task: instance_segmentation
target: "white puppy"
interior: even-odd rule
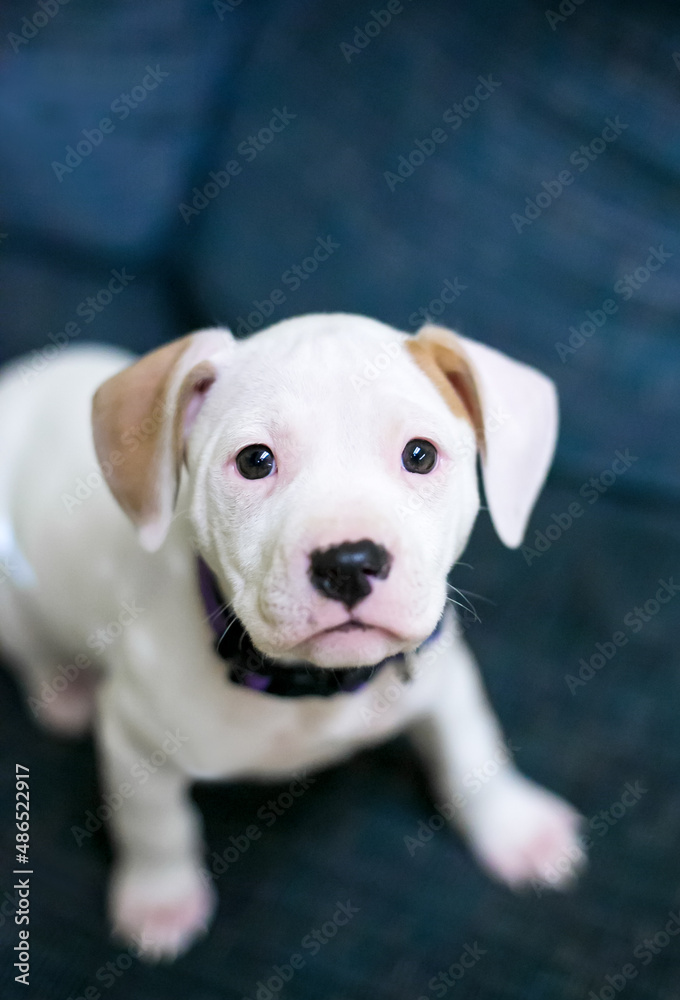
[[[96,671],[97,736],[116,856],[111,897],[111,916],[117,930],[155,956],[170,956],[187,947],[212,916],[213,892],[203,867],[200,821],[186,794],[193,779],[279,777],[327,763],[408,727],[431,768],[436,794],[487,869],[510,884],[544,878],[553,865],[578,858],[577,815],[566,803],[519,775],[508,755],[497,776],[471,795],[469,773],[498,759],[503,740],[447,598],[447,574],[462,552],[479,508],[475,457],[479,451],[489,512],[502,542],[517,547],[550,464],[558,428],[555,386],[543,374],[480,344],[431,326],[412,337],[364,317],[336,314],[292,318],[241,342],[224,330],[199,331],[136,360],[108,348],[72,348],[37,377],[18,361],[0,380],[0,563],[0,635],[6,655],[17,664],[35,714],[51,727],[75,732],[89,721]]]

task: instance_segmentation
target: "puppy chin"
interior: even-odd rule
[[[306,639],[287,651],[286,657],[304,660],[320,667],[335,668],[366,666],[374,665],[389,657],[399,654],[412,647],[403,639],[386,630],[376,627],[368,627],[345,630],[335,629],[318,633]]]
[[[250,620],[244,615],[242,620],[256,648],[266,655],[284,664],[304,661],[319,667],[333,669],[375,665],[389,658],[416,650],[433,632],[441,616],[443,604],[436,599],[422,609],[424,613],[405,627],[404,617],[374,614],[374,624],[369,620],[345,618],[341,611],[337,611],[325,627],[319,627],[322,623],[317,620],[315,631],[300,629],[299,622],[285,627],[272,628],[259,615]],[[340,613],[344,617],[338,621]]]

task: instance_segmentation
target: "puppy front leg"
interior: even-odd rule
[[[436,647],[419,655],[433,657],[439,678],[429,710],[413,728],[413,737],[431,770],[437,801],[466,836],[474,853],[489,872],[514,887],[534,880],[555,885],[566,883],[585,860],[578,838],[580,816],[568,803],[523,776],[514,765],[510,747],[504,742],[501,730],[487,700],[477,666],[471,653],[455,633],[455,621],[450,618]]]
[[[109,826],[116,851],[109,898],[109,907],[114,933],[135,944],[143,956],[153,959],[170,959],[183,951],[206,929],[215,906],[214,893],[202,869],[202,844],[200,816],[188,797],[189,781],[170,754],[140,737],[135,739],[116,714],[104,707],[99,730],[101,766],[105,797],[112,811]]]

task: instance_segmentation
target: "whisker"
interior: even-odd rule
[[[468,590],[458,589],[458,593],[471,596],[483,601],[495,607],[497,603],[489,598],[474,592]]]
[[[464,605],[450,597],[446,597],[446,603],[451,603],[452,605],[456,605],[461,608],[467,613],[471,610],[465,605]],[[475,616],[470,621],[481,623],[481,619],[475,612]]]
[[[473,621],[481,623],[481,619],[474,610],[465,605],[451,597],[446,597],[446,603],[451,603],[452,605],[456,605],[464,610],[464,611],[469,613],[471,609],[474,616]]]
[[[217,641],[219,646],[223,640],[232,626],[234,625],[237,620],[237,616],[234,614],[231,620],[228,622],[226,627],[219,640]]]
[[[476,610],[467,596],[455,586],[447,582],[447,586],[456,593],[460,595],[467,604],[463,604],[450,598],[452,601],[471,613],[476,621],[481,621]]]
[[[204,621],[208,621],[221,615],[228,610],[230,606],[229,602],[225,602],[223,603],[204,618]]]

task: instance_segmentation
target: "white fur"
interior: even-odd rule
[[[110,827],[117,850],[110,910],[116,928],[152,956],[170,956],[188,946],[209,920],[213,903],[202,874],[200,823],[186,793],[192,779],[273,777],[318,767],[409,727],[432,768],[439,802],[457,802],[456,820],[486,868],[512,884],[547,876],[548,866],[578,855],[576,813],[565,803],[522,778],[508,758],[479,794],[471,795],[464,778],[497,757],[504,740],[483,692],[475,662],[460,638],[450,608],[439,638],[415,653],[445,610],[447,574],[466,544],[479,507],[474,433],[468,420],[455,415],[404,347],[405,335],[361,316],[318,315],[289,320],[240,343],[223,330],[196,336],[190,358],[210,361],[219,375],[202,404],[190,407],[186,465],[174,519],[160,551],[146,551],[105,484],[97,481],[90,423],[91,397],[101,383],[133,360],[115,350],[73,347],[38,376],[15,365],[0,378],[0,557],[8,565],[0,582],[0,639],[19,671],[39,720],[73,730],[87,721],[82,682],[99,670],[97,733],[105,790],[111,794],[127,782],[137,762],[162,746],[168,732],[180,732],[181,746],[114,812]],[[196,581],[195,548],[207,560],[259,649],[273,656],[331,666],[368,664],[405,650],[413,678],[409,682],[390,664],[359,692],[327,698],[279,699],[228,683],[223,662],[215,655]],[[506,542],[517,545],[553,451],[549,436],[524,452],[505,505],[501,477],[513,474],[507,450],[527,442],[535,421],[556,425],[553,389],[544,376],[469,341],[463,341],[477,372],[484,403],[521,369],[521,390],[502,393],[516,440],[487,427],[487,462],[496,480],[487,487],[497,528]],[[344,606],[317,593],[309,581],[308,562],[312,549],[364,537],[384,545],[394,557],[391,572],[353,612],[370,629],[325,633],[349,618]],[[277,456],[277,475],[253,482],[240,477],[233,462],[238,450],[250,443],[267,443]],[[438,467],[426,477],[408,473],[401,465],[401,449],[413,437],[431,439],[441,453]],[[55,698],[43,699],[62,665],[80,652],[95,662]],[[123,621],[122,631],[97,654],[96,630]],[[161,545],[166,524],[141,527],[147,550]],[[375,378],[363,377],[379,353],[388,359]]]

